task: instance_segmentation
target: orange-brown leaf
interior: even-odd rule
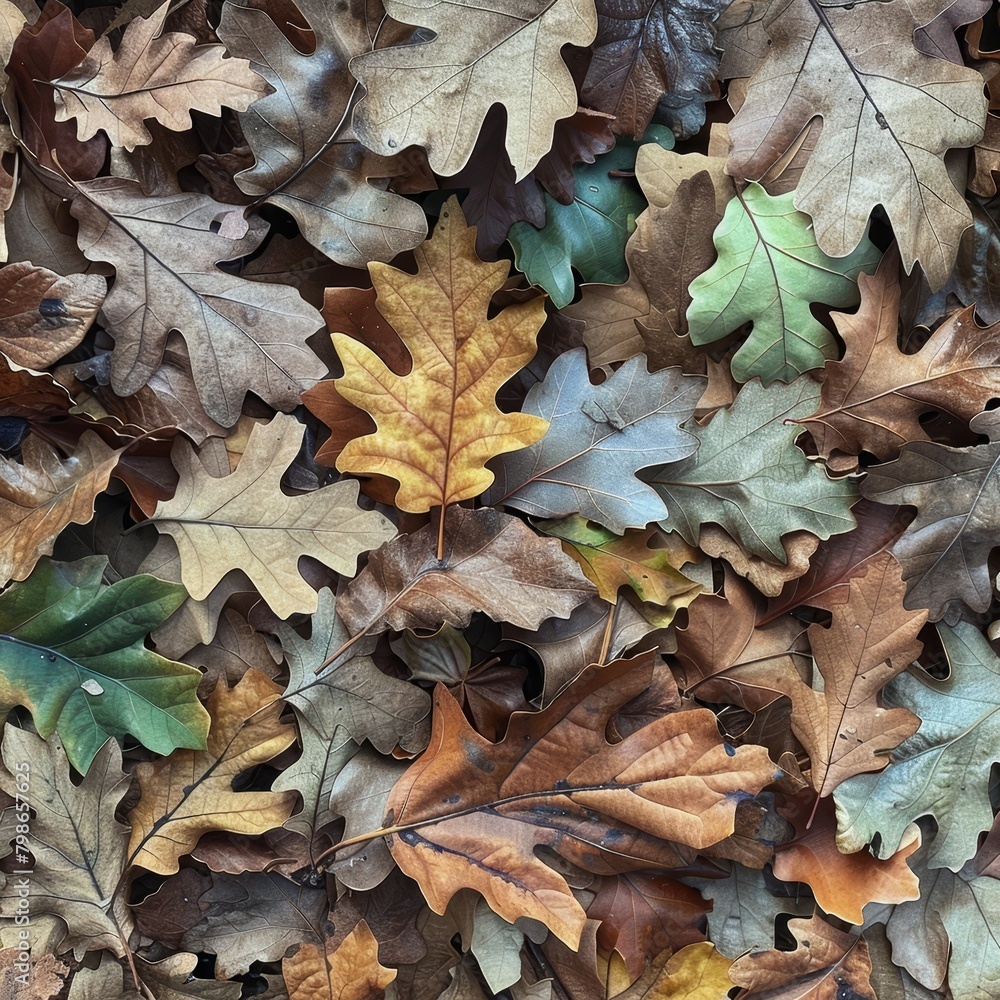
[[[369,264],[378,310],[393,327],[411,354],[413,366],[409,375],[398,375],[370,349],[347,335],[334,333],[334,343],[346,373],[334,383],[342,398],[372,414],[378,431],[347,443],[336,462],[341,472],[386,474],[401,482],[395,503],[402,511],[419,512],[478,496],[493,482],[493,474],[484,467],[489,458],[530,445],[543,436],[548,422],[532,415],[501,412],[494,401],[500,387],[531,359],[545,312],[541,298],[506,307],[492,319],[486,315],[492,295],[500,289],[510,269],[507,261],[485,264],[474,254],[475,231],[467,227],[456,198],[450,199],[431,238],[415,251],[419,272],[414,276],[382,263]]]
[[[406,772],[389,795],[386,823],[396,830],[389,838],[391,852],[403,871],[417,880],[432,909],[441,914],[460,887],[474,887],[500,915],[511,922],[523,915],[539,919],[572,948],[577,946],[586,916],[563,877],[536,857],[534,847],[545,844],[575,864],[600,872],[610,870],[601,852],[607,848],[619,866],[630,859],[635,867],[664,867],[692,859],[696,850],[718,843],[734,831],[737,802],[773,781],[775,770],[762,747],[726,747],[710,710],[698,709],[664,715],[615,744],[607,743],[606,728],[613,713],[650,684],[651,660],[647,658],[590,668],[543,712],[513,714],[504,741],[494,745],[475,733],[443,685],[437,686],[430,747]]]
[[[325,955],[312,943],[305,944],[292,956],[282,960],[282,971],[290,1000],[376,1000],[384,995],[385,988],[396,978],[396,972],[380,964],[378,960],[378,942],[363,918],[340,944],[334,948],[332,939],[327,939]]]

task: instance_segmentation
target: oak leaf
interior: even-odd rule
[[[508,922],[525,915],[539,920],[570,947],[577,947],[586,917],[562,876],[534,856],[535,845],[546,844],[577,865],[601,867],[599,844],[611,847],[616,857],[634,859],[637,867],[659,867],[654,860],[715,844],[733,833],[737,798],[756,793],[775,776],[763,747],[725,748],[712,713],[702,709],[666,714],[616,744],[608,744],[604,728],[612,714],[649,684],[651,662],[624,661],[587,671],[543,712],[514,714],[502,743],[490,744],[471,729],[458,705],[440,684],[436,690],[430,749],[410,767],[388,797],[386,822],[391,852],[402,870],[417,880],[432,909],[441,913],[460,886],[475,887]]]
[[[833,258],[850,254],[865,237],[870,214],[879,203],[885,208],[899,244],[904,268],[909,272],[918,259],[933,288],[942,286],[950,273],[963,231],[972,223],[971,214],[946,169],[945,154],[950,148],[974,146],[983,134],[986,111],[982,77],[972,69],[926,55],[915,48],[913,32],[942,10],[942,0],[922,0],[905,9],[878,5],[819,7],[805,0],[771,3],[762,22],[770,41],[765,59],[749,83],[745,102],[728,128],[733,145],[727,167],[736,176],[759,178],[783,155],[814,115],[823,117],[822,131],[798,182],[794,206],[812,218],[819,247]],[[827,86],[831,80],[843,81],[843,86]]]
[[[218,270],[215,263],[252,253],[268,229],[264,222],[236,220],[238,238],[214,229],[223,218],[232,221],[234,209],[205,195],[185,193],[155,197],[145,196],[137,183],[107,176],[78,186],[71,210],[80,222],[79,243],[88,259],[114,263],[117,277],[102,309],[115,338],[111,372],[113,390],[127,396],[145,385],[160,365],[170,332],[177,329],[187,345],[196,387],[208,415],[227,427],[237,422],[246,393],[252,390],[277,409],[297,406],[301,392],[320,378],[326,368],[303,342],[323,325],[320,314],[289,285],[249,281]]]
[[[988,792],[988,774],[997,757],[998,685],[1000,662],[979,629],[964,621],[954,628],[938,624],[937,628],[951,670],[947,679],[939,682],[920,669],[898,675],[885,689],[885,703],[915,712],[921,719],[920,729],[893,752],[893,761],[879,774],[858,775],[843,783],[835,792],[838,824],[837,844],[845,853],[860,850],[879,837],[875,855],[884,860],[900,849],[910,823],[927,814],[937,818],[937,834],[927,848],[927,864],[957,871],[976,853],[979,835],[993,824]]]
[[[773,197],[762,186],[753,183],[731,200],[713,237],[719,259],[690,284],[691,303],[687,311],[688,332],[694,345],[703,345],[721,339],[750,321],[754,325],[748,338],[731,360],[732,375],[740,383],[759,376],[765,385],[777,380],[790,382],[809,369],[818,368],[838,353],[834,337],[810,311],[812,301],[834,306],[854,306],[859,300],[857,277],[866,269],[873,269],[881,254],[864,233],[851,253],[836,260],[817,247],[810,219],[793,207],[791,194]]]
[[[821,387],[804,377],[789,385],[775,385],[766,389],[755,381],[745,385],[730,408],[718,411],[706,426],[690,428],[701,442],[694,456],[644,473],[644,479],[656,488],[668,506],[669,516],[661,522],[665,529],[678,531],[690,544],[697,544],[699,525],[707,521],[719,524],[750,553],[785,565],[788,559],[780,538],[793,531],[808,531],[823,539],[855,528],[855,520],[849,509],[857,497],[857,487],[847,480],[831,481],[821,464],[810,463],[794,443],[799,431],[791,422],[815,410]]]
[[[192,129],[191,110],[218,116],[224,106],[243,111],[267,92],[267,84],[250,69],[246,59],[224,58],[225,50],[222,45],[199,45],[194,37],[179,31],[162,32],[170,5],[167,1],[148,17],[135,17],[129,24],[116,52],[107,37],[101,37],[74,69],[53,81],[56,122],[77,118],[77,137],[82,143],[103,129],[113,144],[130,150],[153,141],[142,121],[152,119],[177,132]]]
[[[794,951],[774,950],[749,954],[737,959],[730,968],[730,976],[736,984],[756,994],[782,1000],[837,1000],[846,996],[860,1000],[878,1000],[869,982],[872,966],[866,942],[861,938],[837,929],[817,915],[808,919],[794,918],[787,924],[798,945]]]
[[[627,990],[619,994],[622,1000],[659,1000],[664,997],[673,1000],[725,1000],[734,986],[729,974],[732,963],[717,952],[714,945],[708,942],[696,942],[688,945],[672,954],[664,950],[645,974]]]
[[[118,462],[121,452],[106,445],[96,433],[88,431],[81,436],[73,454],[64,460],[52,445],[32,434],[22,445],[22,463],[0,457],[0,583],[25,580],[41,557],[51,553],[56,536],[70,523],[85,524],[93,518],[95,497],[107,488],[111,474]]]
[[[419,8],[402,0],[387,0],[384,7],[389,17],[435,31],[435,39],[372,52],[352,59],[351,70],[367,93],[354,112],[354,131],[367,147],[385,153],[413,144],[425,147],[433,172],[447,176],[457,173],[468,161],[489,108],[499,102],[507,108],[506,150],[520,181],[551,147],[555,121],[575,114],[578,102],[573,78],[560,56],[563,45],[588,46],[597,32],[597,18],[593,0],[519,0],[501,9],[486,11],[468,0],[445,4],[436,1]]]
[[[290,1000],[377,1000],[384,995],[385,988],[396,978],[396,972],[380,964],[378,960],[379,944],[364,919],[334,948],[328,939],[323,953],[313,944],[307,943],[292,956],[283,960],[282,971]]]
[[[698,444],[693,432],[681,427],[692,415],[705,382],[673,368],[649,374],[644,354],[630,359],[599,386],[591,384],[585,351],[580,348],[563,353],[551,366],[544,381],[530,390],[522,408],[550,424],[542,440],[493,464],[498,478],[483,499],[490,504],[511,506],[533,515],[552,518],[577,513],[621,535],[627,528],[642,528],[652,521],[670,518],[669,510],[653,488],[637,478],[639,469],[692,456]]]
[[[1000,427],[995,422],[995,415],[991,410],[972,422],[991,435],[990,443],[961,449],[936,443],[920,441],[902,446],[898,460],[872,468],[862,486],[863,496],[886,505],[900,504],[917,507],[916,516],[892,547],[892,552],[902,565],[907,586],[906,606],[928,608],[930,620],[956,620],[965,606],[979,613],[987,610],[993,593],[987,560],[996,544],[995,515],[998,493],[997,466],[1000,461]]]
[[[601,598],[613,604],[617,603],[619,588],[629,586],[642,601],[652,603],[673,611],[689,605],[705,588],[686,577],[676,568],[683,564],[684,556],[672,542],[680,542],[680,548],[687,548],[677,535],[669,536],[655,527],[642,531],[632,530],[619,537],[576,516],[561,521],[537,522],[536,527],[545,533],[560,540],[565,551],[580,564],[585,574],[597,586]]]
[[[921,832],[915,824],[909,827],[898,850],[886,860],[877,859],[865,849],[848,854],[842,853],[836,845],[836,821],[833,809],[827,804],[821,804],[809,830],[798,831],[796,839],[778,847],[773,864],[774,875],[783,881],[809,884],[818,905],[827,913],[857,925],[864,923],[864,907],[871,902],[892,904],[918,899],[920,895],[919,880],[906,861],[921,846]]]
[[[336,609],[352,634],[376,633],[390,629],[438,629],[443,623],[464,628],[477,610],[495,619],[533,630],[549,617],[567,618],[574,609],[596,591],[555,539],[540,539],[520,520],[488,508],[473,510],[457,507],[447,512],[441,558],[435,555],[435,530],[429,525],[411,534],[403,534],[371,555],[365,568],[338,599]]]
[[[79,958],[87,951],[107,949],[120,956],[126,953],[125,945],[132,921],[121,897],[114,894],[125,863],[128,828],[117,821],[114,813],[132,780],[121,769],[122,752],[115,739],[107,739],[97,753],[89,772],[78,784],[73,781],[71,767],[57,735],[45,740],[27,730],[5,725],[2,743],[4,770],[0,770],[0,787],[11,796],[17,795],[34,810],[26,845],[34,858],[34,868],[28,880],[8,876],[0,895],[0,915],[11,919],[25,910],[18,908],[18,887],[30,886],[30,915],[35,925],[46,915],[57,916],[61,932],[52,949],[60,954],[72,948]]]
[[[682,3],[666,3],[662,0],[598,0],[598,32],[594,44],[594,53],[580,94],[585,103],[616,116],[614,132],[636,138],[644,132],[662,101],[668,109],[666,122],[681,140],[694,135],[704,121],[704,103],[710,99],[720,56],[714,45],[714,20],[726,6],[724,0],[686,0]]]
[[[248,60],[274,91],[240,114],[242,128],[257,163],[235,175],[235,182],[244,193],[288,211],[296,220],[307,241],[341,264],[361,268],[370,260],[388,260],[418,244],[427,234],[427,219],[419,206],[387,189],[387,179],[400,168],[395,159],[364,150],[345,126],[356,86],[347,61],[375,45],[368,33],[377,28],[376,37],[399,37],[378,18],[368,19],[373,7],[364,0],[353,0],[342,9],[319,0],[301,0],[296,4],[310,31],[309,41],[297,47],[275,22],[281,17],[276,8],[274,20],[263,10],[239,4],[225,4],[217,33],[230,53]]]
[[[17,365],[40,370],[53,364],[77,346],[90,328],[105,298],[108,283],[100,276],[93,274],[75,274],[64,276],[26,262],[14,262],[0,269],[0,320],[4,329],[0,339],[0,350]]]
[[[0,596],[0,715],[6,715],[15,704],[27,707],[42,738],[59,732],[68,761],[84,775],[109,735],[122,739],[128,733],[155,752],[169,754],[179,747],[203,748],[209,720],[196,695],[200,674],[195,668],[164,658],[143,645],[148,633],[172,614],[186,596],[184,589],[144,574],[129,577],[104,587],[101,574],[107,569],[107,557],[93,556],[70,564],[43,560],[25,582],[14,585]]]
[[[854,456],[866,450],[885,462],[896,457],[902,444],[931,440],[919,419],[932,411],[944,411],[965,423],[982,410],[990,399],[1000,395],[1000,325],[979,328],[972,306],[948,317],[916,353],[904,353],[897,348],[900,290],[896,275],[898,258],[891,252],[874,276],[859,276],[863,304],[856,314],[833,314],[838,330],[846,345],[844,360],[827,362],[820,411],[801,422],[810,432],[820,455],[826,456],[839,451]]]
[[[295,742],[295,727],[279,722],[281,689],[252,666],[233,689],[222,679],[206,701],[212,722],[205,751],[181,750],[154,762],[140,763],[134,772],[142,795],[128,816],[133,827],[128,852],[131,863],[166,876],[179,870],[179,858],[194,849],[201,834],[217,830],[255,834],[280,826],[288,818],[297,797],[295,792],[233,791],[232,780],[245,771],[270,760]]]
[[[194,599],[203,600],[230,570],[242,570],[251,578],[275,613],[282,619],[297,611],[312,613],[318,604],[315,590],[298,574],[298,559],[308,554],[339,572],[353,574],[359,554],[391,538],[396,530],[382,514],[357,508],[358,485],[345,480],[306,494],[288,497],[281,490],[281,477],[299,450],[305,428],[288,415],[278,414],[267,424],[254,427],[247,448],[234,473],[217,479],[189,444],[178,441],[173,459],[181,478],[175,497],[158,504],[152,520],[159,532],[172,535],[180,555],[183,582]]]
[[[415,251],[419,271],[413,275],[379,263],[369,265],[380,313],[394,327],[413,358],[411,374],[398,376],[369,348],[344,335],[334,334],[334,343],[346,373],[334,383],[341,397],[373,415],[379,430],[349,442],[337,458],[338,470],[355,473],[374,472],[395,477],[401,484],[394,504],[403,511],[420,512],[477,496],[491,484],[494,475],[483,467],[490,457],[535,443],[548,425],[537,416],[501,412],[494,402],[497,389],[531,359],[545,308],[540,298],[509,306],[492,318],[486,317],[490,299],[499,290],[510,268],[506,261],[484,264],[475,256],[474,231],[468,228],[455,197],[445,205],[432,238]]]
[[[740,674],[763,687],[771,687],[792,698],[792,729],[809,754],[811,783],[819,796],[829,795],[841,782],[855,774],[883,769],[889,761],[888,753],[917,730],[921,719],[905,709],[885,709],[879,705],[880,689],[915,661],[924,647],[916,637],[928,618],[925,611],[907,611],[903,606],[904,587],[898,563],[887,552],[872,562],[864,575],[851,580],[849,600],[834,609],[830,628],[815,623],[807,629],[816,666],[824,681],[820,691],[803,681],[797,671],[776,671],[768,664],[748,665]]]

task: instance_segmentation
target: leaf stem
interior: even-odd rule
[[[438,563],[443,563],[444,551],[445,512],[446,508],[442,503],[440,510],[438,525],[436,557]]]

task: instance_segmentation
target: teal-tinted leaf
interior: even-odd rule
[[[145,574],[129,577],[107,587],[101,583],[107,557],[93,556],[69,564],[42,559],[28,579],[0,595],[0,709],[3,716],[17,704],[31,711],[37,730],[44,739],[58,731],[71,765],[85,774],[100,746],[111,736],[130,734],[156,753],[167,754],[180,747],[203,749],[210,718],[195,694],[202,675],[197,669],[166,659],[143,646],[147,635],[173,613],[188,596],[184,588]]]
[[[723,338],[748,322],[754,323],[750,335],[732,359],[732,375],[741,382],[760,376],[765,386],[777,380],[790,382],[807,370],[823,367],[826,361],[837,357],[837,342],[831,333],[811,314],[810,303],[817,302],[840,308],[856,306],[860,300],[856,278],[861,271],[873,272],[881,255],[866,235],[852,253],[843,258],[830,258],[817,247],[810,218],[793,207],[794,192],[772,197],[760,185],[752,184],[730,201],[713,238],[719,259],[688,287],[693,300],[686,313],[692,343],[700,346]]]
[[[878,835],[877,856],[885,860],[897,850],[907,825],[922,816],[935,816],[939,829],[928,850],[928,866],[958,870],[976,853],[979,834],[989,829],[993,821],[989,792],[991,766],[1000,760],[1000,661],[976,626],[963,621],[954,628],[937,625],[950,667],[950,676],[941,682],[920,671],[900,674],[883,689],[885,706],[904,706],[922,718],[918,731],[893,751],[893,761],[881,773],[852,776],[834,791],[838,825],[837,844],[846,854],[861,849]]]
[[[751,554],[781,565],[788,563],[781,536],[802,529],[823,538],[852,530],[857,523],[849,510],[858,497],[858,488],[850,479],[830,480],[822,464],[810,462],[794,442],[802,430],[793,422],[814,413],[820,398],[820,385],[808,378],[789,385],[776,385],[766,389],[756,381],[743,386],[731,408],[718,411],[707,426],[688,428],[701,442],[693,456],[642,474],[664,498],[670,516],[660,524],[681,534],[690,544],[698,544],[701,523],[718,523]]]
[[[546,220],[543,229],[537,229],[528,222],[517,222],[507,234],[515,253],[515,265],[536,285],[548,292],[554,305],[561,309],[573,300],[575,293],[574,267],[584,281],[614,284],[628,281],[629,273],[624,254],[625,244],[635,228],[635,218],[647,205],[635,178],[612,176],[611,172],[634,170],[639,143],[620,139],[614,150],[596,158],[592,164],[579,164],[574,169],[575,199],[566,206],[545,194]],[[673,135],[663,126],[651,126],[643,137],[668,149],[673,148]]]

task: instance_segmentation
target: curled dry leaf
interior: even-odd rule
[[[543,712],[514,714],[502,743],[492,745],[472,730],[456,702],[440,684],[436,690],[430,747],[408,770],[389,796],[386,819],[392,854],[404,872],[417,880],[432,909],[442,914],[458,888],[469,885],[482,893],[493,909],[510,922],[524,915],[540,920],[572,948],[578,946],[586,917],[562,876],[534,856],[534,846],[544,843],[575,864],[596,871],[606,870],[600,847],[608,847],[619,861],[632,858],[638,867],[659,866],[718,842],[733,833],[737,799],[757,792],[775,776],[763,747],[725,747],[711,712],[700,709],[664,715],[616,744],[608,744],[604,730],[610,716],[649,683],[651,665],[620,660],[606,667],[592,667]]]
[[[235,472],[220,478],[213,475],[189,444],[178,440],[173,459],[181,477],[174,498],[159,503],[152,519],[159,532],[172,536],[178,548],[184,584],[195,599],[203,600],[230,570],[241,569],[252,579],[279,618],[286,618],[295,611],[312,612],[317,608],[316,591],[299,575],[298,560],[308,554],[339,572],[353,574],[360,554],[394,536],[394,526],[382,514],[357,508],[358,484],[344,481],[299,496],[286,496],[281,489],[281,476],[300,449],[304,427],[289,416],[278,414],[268,424],[255,426]]]
[[[312,36],[302,49],[296,46],[264,10],[235,3],[225,4],[217,33],[232,54],[247,60],[273,91],[239,116],[243,131],[256,159],[254,166],[235,175],[241,191],[286,210],[296,219],[307,241],[339,263],[358,268],[373,260],[388,260],[418,244],[427,234],[427,222],[421,207],[387,190],[386,179],[401,169],[395,158],[376,155],[361,147],[344,127],[356,89],[347,61],[371,48],[368,12],[373,7],[364,0],[353,0],[343,9],[320,0],[298,0],[299,17],[304,17]]]
[[[180,32],[162,32],[170,5],[169,0],[148,17],[135,17],[129,24],[116,52],[107,37],[101,37],[74,69],[53,81],[56,122],[77,119],[77,137],[82,143],[103,129],[113,145],[130,150],[153,141],[142,121],[152,119],[177,132],[192,128],[191,110],[219,116],[223,106],[242,111],[268,91],[266,82],[250,69],[245,59],[226,58],[223,45],[199,45],[193,36]]]
[[[421,512],[477,496],[493,482],[484,462],[499,453],[522,448],[540,439],[548,423],[535,415],[500,412],[495,403],[496,390],[531,359],[545,310],[540,298],[508,306],[491,319],[486,315],[492,295],[501,288],[510,268],[506,261],[486,264],[475,255],[473,230],[468,228],[455,197],[446,204],[432,238],[415,252],[419,271],[415,276],[383,264],[370,264],[378,311],[394,327],[412,357],[412,372],[399,376],[369,348],[345,335],[334,334],[334,343],[346,373],[334,383],[340,396],[374,416],[378,431],[348,442],[336,462],[341,472],[389,474],[401,483],[394,504],[403,511]]]

